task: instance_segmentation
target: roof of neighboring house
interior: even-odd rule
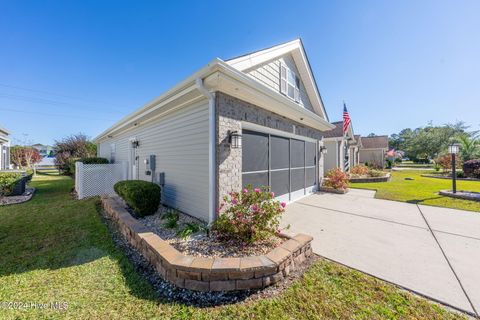
[[[343,121],[338,121],[336,122],[332,122],[333,125],[335,125],[335,127],[333,130],[325,131],[323,133],[324,137],[327,138],[339,137],[343,137]]]
[[[387,134],[382,136],[365,137],[361,137],[361,142],[364,149],[388,149],[388,138]]]
[[[334,129],[328,131],[324,131],[323,134],[324,138],[343,138],[343,121],[337,121],[331,123],[336,126],[335,127]],[[350,137],[356,142],[358,142],[359,135],[353,135],[353,129],[351,124],[348,131]]]

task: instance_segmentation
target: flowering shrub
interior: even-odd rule
[[[435,164],[437,164],[442,168],[444,172],[448,171],[452,169],[452,164],[451,166],[452,159],[451,154],[446,154],[438,157],[434,160]],[[456,166],[457,168],[461,168],[461,164],[462,162],[459,156],[457,154],[456,159]]]
[[[334,168],[328,172],[324,183],[326,187],[330,187],[336,189],[344,189],[348,188],[349,178],[348,174],[342,171],[338,168]]]
[[[250,243],[268,238],[279,232],[280,219],[286,205],[284,202],[280,202],[274,199],[274,193],[268,191],[268,188],[264,187],[254,189],[250,186],[239,192],[232,192],[227,196],[224,197],[224,201],[221,205],[219,211],[220,215],[214,223],[212,229],[218,232],[222,237],[239,240],[245,242]]]
[[[369,168],[365,165],[357,165],[353,167],[352,167],[350,171],[350,172],[352,175],[365,176],[368,174],[369,170]]]

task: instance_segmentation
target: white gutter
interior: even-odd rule
[[[208,91],[205,87],[201,78],[196,78],[195,83],[197,88],[204,96],[208,98],[209,104],[209,145],[208,149],[209,153],[209,224],[212,224],[215,218],[216,206],[216,147],[216,123],[215,100],[215,93]]]

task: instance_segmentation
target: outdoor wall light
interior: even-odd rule
[[[131,142],[132,148],[138,148],[139,146],[139,141],[137,139],[133,139],[129,142]]]
[[[320,146],[319,149],[320,153],[325,154],[327,154],[327,147],[323,146]]]
[[[229,143],[232,149],[241,148],[242,146],[242,134],[237,131],[229,131]]]

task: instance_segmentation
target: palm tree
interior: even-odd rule
[[[462,135],[458,137],[460,144],[460,154],[463,161],[466,161],[474,159],[480,157],[480,140],[475,136]]]

